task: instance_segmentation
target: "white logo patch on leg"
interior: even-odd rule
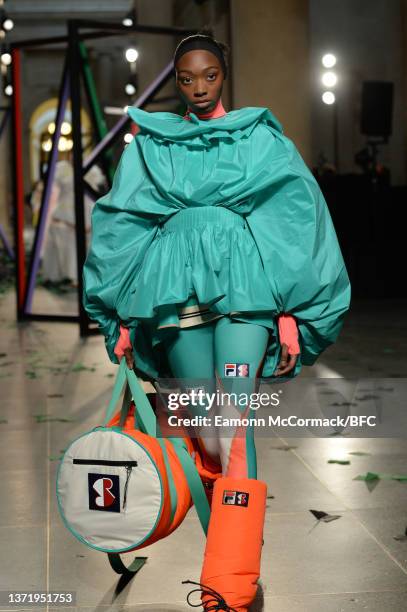
[[[224,377],[249,377],[249,363],[224,363]]]
[[[224,366],[224,376],[227,377],[235,377],[236,375],[236,364],[234,363],[225,363]]]

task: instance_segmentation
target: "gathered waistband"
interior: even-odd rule
[[[244,217],[226,208],[219,206],[205,206],[203,207],[197,207],[182,209],[170,217],[161,227],[162,233],[191,229],[210,223],[216,223],[224,227],[246,227],[246,223]]]

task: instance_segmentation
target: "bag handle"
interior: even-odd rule
[[[148,399],[137,378],[133,370],[128,369],[124,356],[121,361],[112,393],[112,397],[109,403],[103,424],[105,427],[111,419],[115,411],[116,405],[120,397],[124,383],[126,385],[121,412],[119,427],[123,428],[131,404],[132,396],[136,405],[134,426],[136,430],[141,430],[157,439],[161,447],[168,477],[171,503],[171,524],[177,508],[177,493],[170,466],[165,441],[162,437],[157,419]]]
[[[120,363],[112,393],[111,399],[109,403],[103,423],[105,427],[114,415],[115,408],[122,392],[126,380],[128,384],[135,403],[137,407],[135,418],[135,428],[139,423],[143,431],[147,434],[155,438],[157,437],[157,426],[156,417],[152,408],[144,391],[140,385],[134,372],[128,368],[124,356]],[[127,412],[130,404],[129,400],[130,397],[126,391],[122,409],[122,419],[125,409]],[[128,402],[128,406],[125,405]]]
[[[108,406],[103,425],[107,424],[113,415],[126,380],[137,408],[135,416],[135,429],[140,423],[145,433],[155,438],[159,435],[158,440],[162,447],[168,475],[170,482],[170,489],[172,518],[175,512],[177,496],[175,487],[172,481],[172,474],[165,446],[165,442],[162,438],[155,414],[144,391],[140,385],[134,372],[127,367],[126,360],[122,357],[113,390],[111,399]],[[183,439],[174,437],[169,437],[183,469],[200,522],[205,534],[207,534],[210,514],[210,510],[203,485],[194,461],[190,455]],[[123,402],[121,421],[125,419],[124,410],[126,415],[130,404],[127,388]]]
[[[121,394],[126,378],[125,369],[126,365],[125,360],[122,360],[119,366],[116,377],[110,401],[108,405],[103,423],[104,426],[110,421],[114,414],[115,408],[117,404]]]
[[[127,379],[136,407],[136,418],[139,422],[145,433],[155,438],[157,437],[157,419],[149,401],[136,376],[135,372],[126,367],[125,366],[125,371]],[[124,357],[121,361],[125,361]]]
[[[188,484],[197,514],[205,535],[207,534],[210,515],[210,509],[202,481],[193,459],[189,453],[185,442],[182,438],[170,437],[169,439],[172,443],[182,467]]]

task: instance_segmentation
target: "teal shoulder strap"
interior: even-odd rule
[[[171,503],[171,523],[174,517],[177,507],[177,493],[171,470],[166,447],[164,439],[160,436],[159,425],[158,427],[156,416],[144,391],[139,383],[134,371],[129,369],[123,357],[119,367],[111,398],[108,407],[104,422],[104,426],[109,422],[113,415],[124,385],[127,381],[120,422],[120,429],[124,424],[131,401],[132,396],[136,405],[135,418],[135,428],[157,439],[162,449],[165,464],[168,477]]]
[[[173,438],[169,438],[173,445],[181,464],[188,483],[192,498],[202,527],[205,534],[207,533],[210,515],[210,508],[200,476],[198,472],[194,461],[189,453],[185,443],[183,439],[171,437]]]
[[[131,393],[137,407],[137,420],[141,426],[140,428],[146,433],[157,438],[156,417],[146,395],[141,387],[133,370],[129,369],[124,358],[123,358],[120,363],[112,393],[112,396],[107,409],[103,423],[104,426],[110,421],[113,416],[124,385],[127,380]],[[123,413],[121,423],[123,420]]]
[[[136,410],[138,421],[139,421],[144,432],[153,437],[157,438],[157,422],[155,414],[147,397],[144,391],[138,382],[137,377],[133,370],[131,370],[125,365],[125,371],[127,379],[137,410]],[[123,359],[122,362],[126,360]]]
[[[171,520],[173,519],[177,506],[177,493],[170,466],[164,439],[161,435],[160,429],[155,414],[145,393],[138,381],[134,371],[129,369],[123,357],[120,364],[113,390],[103,424],[106,425],[112,417],[123,388],[123,384],[127,381],[136,406],[137,420],[135,424],[140,423],[140,429],[149,435],[157,439],[162,449],[168,476],[171,500]],[[210,513],[210,509],[202,482],[193,460],[183,439],[170,437],[171,442],[183,469],[200,522],[206,535],[207,532]]]
[[[107,553],[110,564],[112,568],[116,573],[124,575],[135,575],[147,561],[148,557],[135,557],[133,561],[127,566],[123,562],[121,558],[119,553]]]
[[[116,377],[110,401],[108,405],[103,423],[104,426],[110,421],[114,414],[116,406],[119,400],[124,384],[126,380],[126,363],[124,358],[120,364]]]

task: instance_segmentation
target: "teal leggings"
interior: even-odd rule
[[[253,478],[257,478],[257,466],[253,427],[227,429],[227,436],[225,428],[214,424],[214,414],[224,418],[243,416],[249,418],[256,413],[243,399],[257,390],[259,375],[269,339],[269,330],[261,325],[237,322],[226,316],[211,323],[188,328],[180,329],[176,337],[166,341],[165,345],[169,363],[174,377],[180,380],[180,385],[185,390],[193,388],[203,388],[206,393],[230,394],[232,399],[216,402],[216,409],[206,410],[204,406],[188,406],[192,416],[203,415],[211,417],[212,424],[198,429],[197,433],[205,445],[205,449],[212,459],[221,462],[223,475],[229,475]]]

